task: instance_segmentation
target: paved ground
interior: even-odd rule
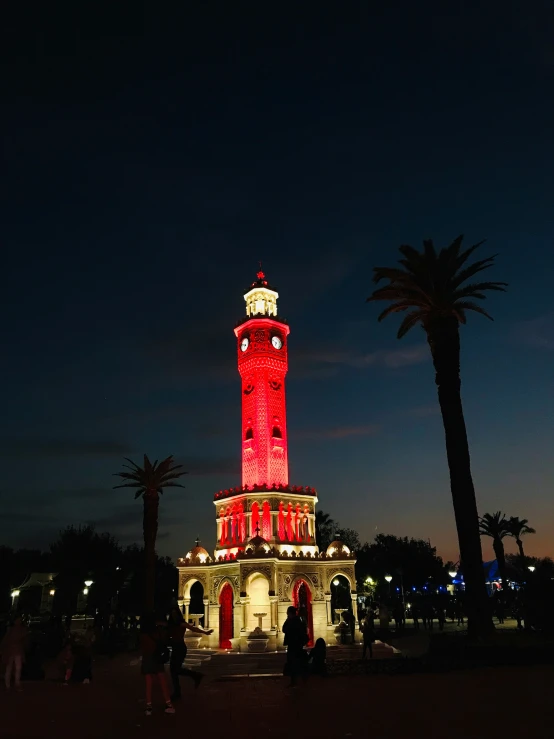
[[[44,737],[66,737],[114,739],[194,736],[198,737],[232,739],[248,736],[284,736],[291,739],[321,736],[330,739],[342,737],[382,739],[402,739],[407,736],[428,739],[485,739],[530,737],[536,739],[554,736],[554,710],[552,703],[554,671],[551,667],[488,669],[436,675],[339,677],[324,680],[314,678],[291,692],[284,677],[228,679],[215,661],[234,658],[220,654],[213,659],[206,680],[196,693],[190,681],[183,680],[183,699],[173,717],[163,714],[160,693],[155,693],[155,714],[148,718],[144,716],[143,686],[138,666],[130,666],[130,659],[121,657],[111,662],[100,657],[95,664],[95,682],[89,686],[80,685],[65,687],[51,682],[27,683],[22,693],[0,691],[0,738],[5,739],[36,739]]]

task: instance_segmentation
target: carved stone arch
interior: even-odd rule
[[[229,584],[233,592],[233,601],[235,604],[240,602],[240,593],[239,580],[238,576],[226,574],[212,577],[210,591],[210,604],[217,604],[219,601],[219,597],[225,584]]]
[[[193,584],[198,581],[202,586],[204,590],[204,595],[207,596],[207,589],[206,574],[190,573],[182,576],[179,589],[180,591],[181,599],[190,598],[190,590]]]
[[[344,567],[330,570],[326,573],[326,577],[325,588],[327,593],[329,593],[332,581],[339,575],[345,577],[349,584],[351,594],[356,593],[356,583],[353,570],[351,568]]]
[[[253,564],[253,565],[241,567],[240,576],[240,589],[243,593],[246,589],[246,581],[254,574],[261,574],[268,580],[269,586],[269,590],[273,590],[273,576],[272,569],[269,565]]]

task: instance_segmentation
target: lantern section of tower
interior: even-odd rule
[[[285,378],[288,368],[288,344],[289,326],[278,316],[277,305],[278,294],[266,279],[264,273],[259,271],[255,282],[245,291],[246,317],[234,330],[237,341],[238,368],[241,378],[242,414],[242,485],[250,487],[264,486],[288,486],[288,455],[285,388]]]

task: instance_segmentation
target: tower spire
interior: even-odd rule
[[[286,322],[278,318],[277,307],[278,294],[268,283],[261,268],[257,275],[258,279],[244,294],[247,318],[234,329],[238,344],[238,367],[242,380],[242,484],[250,487],[259,485],[274,486],[288,485],[288,461],[285,392],[285,378],[288,367],[288,356],[287,339],[290,330]]]

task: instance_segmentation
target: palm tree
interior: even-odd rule
[[[508,520],[503,513],[499,511],[493,514],[485,513],[480,519],[479,523],[481,536],[487,536],[492,538],[493,542],[493,547],[503,585],[503,589],[507,592],[508,588],[508,582],[504,546],[502,540],[509,535]]]
[[[165,487],[185,487],[174,480],[184,475],[186,471],[179,471],[183,466],[174,462],[172,455],[158,464],[157,460],[152,464],[145,453],[142,468],[130,459],[125,458],[130,465],[123,465],[131,472],[120,472],[115,475],[129,481],[123,484],[114,486],[114,489],[130,487],[138,488],[135,494],[135,500],[142,496],[143,500],[143,526],[145,565],[145,611],[153,611],[155,602],[156,542],[158,527],[159,496]]]
[[[472,635],[480,637],[491,633],[493,627],[485,584],[476,499],[471,470],[466,428],[461,398],[459,325],[466,323],[466,311],[474,311],[491,318],[474,300],[484,298],[485,290],[503,290],[506,283],[492,282],[476,282],[464,284],[478,273],[493,265],[494,256],[467,265],[467,260],[480,244],[461,250],[463,236],[459,236],[451,245],[437,252],[431,240],[424,241],[424,249],[420,252],[408,245],[400,246],[402,268],[374,268],[374,283],[387,280],[388,284],[374,291],[367,301],[387,300],[392,303],[378,317],[381,322],[388,314],[409,311],[398,329],[398,338],[402,338],[414,325],[421,324],[426,333],[436,374],[435,378],[444,427],[452,496],[467,597],[468,627]]]
[[[525,570],[526,559],[524,553],[523,544],[521,538],[523,535],[536,533],[535,529],[528,526],[528,519],[521,519],[517,517],[510,517],[507,524],[508,534],[509,535],[515,538],[518,547],[521,560],[521,566],[524,572]]]
[[[328,513],[318,510],[315,517],[315,524],[316,544],[321,551],[329,546],[332,540],[336,524],[336,523]]]

